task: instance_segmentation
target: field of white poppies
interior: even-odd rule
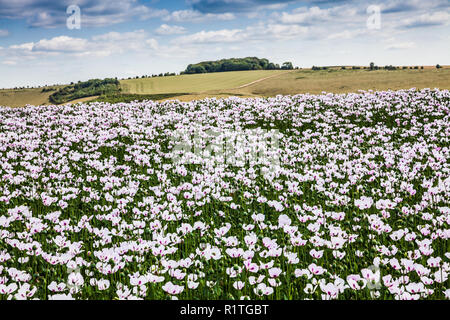
[[[102,103],[0,109],[0,299],[379,299],[450,299],[450,148],[450,94],[448,90],[411,90],[397,91],[285,96],[263,99],[210,99],[184,103],[176,101],[108,104]]]

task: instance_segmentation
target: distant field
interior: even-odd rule
[[[0,90],[0,106],[5,106],[16,107],[25,106],[26,104],[37,105],[49,104],[49,96],[55,91],[47,92],[41,92],[43,88],[35,88],[33,89],[16,89],[18,90],[10,89]]]
[[[333,69],[316,71],[308,70],[297,70],[291,73],[281,75],[278,77],[259,82],[245,88],[240,89],[232,92],[248,95],[252,95],[273,96],[279,94],[291,94],[306,93],[317,94],[323,91],[337,93],[355,92],[359,90],[393,90],[414,88],[431,88],[450,89],[450,68],[435,69],[427,68],[422,70],[378,70],[374,71],[364,70],[343,70]]]
[[[381,70],[371,71],[362,69],[358,70],[331,68],[327,70],[313,71],[309,69],[291,70],[293,71],[275,70],[246,71],[185,75],[177,76],[133,79],[120,81],[123,98],[129,99],[143,94],[142,99],[178,99],[182,101],[189,101],[213,97],[222,98],[230,96],[253,97],[307,93],[316,94],[324,91],[338,93],[356,92],[360,90],[392,90],[416,88],[431,88],[450,89],[450,66],[439,69],[427,67],[422,70]],[[15,90],[0,90],[0,106],[9,106],[16,107],[28,104],[38,105],[49,104],[48,97],[52,92],[41,93],[41,89],[31,89]],[[71,101],[71,103],[86,102],[100,98],[96,96]],[[103,99],[103,101],[115,101],[121,97],[115,97],[111,99]]]
[[[282,75],[289,71],[275,70],[259,70],[257,71],[243,71],[200,74],[185,75],[168,77],[161,77],[125,80],[121,80],[121,86],[124,93],[152,94],[173,93],[201,93],[216,90],[222,91],[239,87],[260,79],[276,75]]]
[[[262,80],[241,88],[221,90],[212,90],[200,93],[198,92],[177,97],[175,98],[181,101],[188,101],[212,97],[222,98],[233,95],[237,96],[246,97],[274,96],[279,94],[286,95],[293,95],[303,93],[307,93],[316,94],[324,91],[328,92],[339,93],[357,92],[359,90],[394,90],[416,88],[431,88],[450,89],[450,68],[448,67],[437,70],[429,67],[422,70],[392,70],[394,71],[381,70],[371,71],[362,69],[360,70],[340,70],[340,68],[334,68],[326,70],[314,71],[310,69],[302,69],[284,73],[277,76]]]

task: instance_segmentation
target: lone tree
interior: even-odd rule
[[[281,68],[281,69],[286,70],[292,70],[293,68],[293,64],[290,62],[284,62]]]
[[[441,67],[438,63],[436,66],[437,70],[438,69],[442,68],[442,65]]]
[[[375,66],[374,62],[371,62],[370,65],[370,70],[374,70]]]

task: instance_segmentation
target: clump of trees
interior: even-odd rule
[[[294,68],[292,63],[290,62],[285,62],[281,67],[282,70],[293,70]]]
[[[56,91],[56,89],[52,87],[46,87],[42,88],[41,92],[43,93],[46,92]]]
[[[387,65],[383,68],[386,70],[397,70],[397,67],[391,65]],[[418,67],[417,68],[418,70]]]
[[[382,69],[389,70],[396,70],[399,68],[395,67],[397,66],[387,65],[383,67],[376,66],[374,62],[371,62],[369,66],[369,70],[373,71],[374,70],[378,70]]]
[[[120,84],[118,79],[107,78],[102,80],[98,79],[93,79],[83,82],[79,81],[78,83],[69,85],[64,87],[60,89],[54,93],[49,97],[50,102],[57,104],[65,103],[66,102],[77,99],[92,96],[110,94],[115,93],[120,91]]]
[[[189,64],[184,72],[181,72],[181,74],[194,74],[203,73],[222,72],[233,71],[256,70],[290,70],[294,68],[291,62],[285,62],[281,67],[277,64],[272,63],[267,59],[260,59],[256,57],[248,57],[246,58],[235,58],[225,59],[214,61],[206,61],[195,64]]]
[[[387,65],[383,67],[376,66],[372,61],[369,66],[369,70],[383,70],[381,69],[393,71],[394,70],[398,70],[401,68],[400,67],[391,65]],[[408,67],[404,66],[400,69],[408,69]],[[415,66],[414,69],[419,69],[419,66]],[[410,67],[410,69],[413,69],[413,67]],[[420,68],[423,69],[423,66]]]

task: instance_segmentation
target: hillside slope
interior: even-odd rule
[[[264,78],[275,75],[286,73],[288,71],[274,70],[260,70],[256,71],[242,71],[200,74],[185,75],[166,77],[143,78],[126,80],[121,81],[122,92],[127,93],[149,94],[172,93],[201,93],[216,90],[222,91],[232,89],[252,82]]]
[[[120,81],[120,86],[125,99],[129,99],[133,95],[148,95],[141,99],[148,99],[149,95],[154,99],[178,99],[182,101],[189,101],[212,97],[222,98],[230,96],[253,97],[260,96],[291,95],[303,93],[317,94],[322,92],[345,93],[361,90],[392,90],[416,88],[431,88],[450,89],[450,66],[439,69],[430,66],[424,69],[384,70],[371,71],[367,70],[342,70],[338,67],[325,70],[314,71],[310,69],[290,70],[268,70],[228,72],[133,79]],[[49,97],[52,92],[44,92],[39,88],[33,89],[10,89],[0,90],[0,106],[20,107],[29,104],[38,105],[49,104]],[[71,101],[69,103],[87,102],[98,98],[94,96]]]

